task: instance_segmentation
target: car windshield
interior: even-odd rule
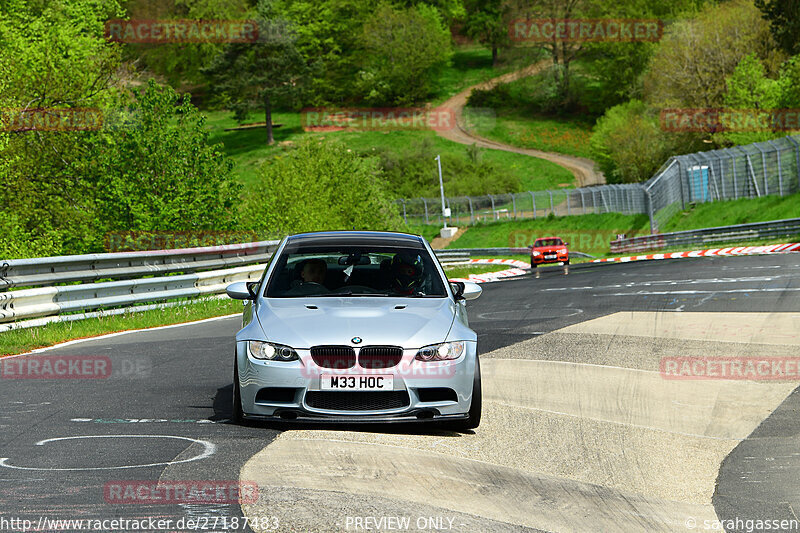
[[[265,290],[265,296],[273,298],[345,296],[440,297],[447,297],[445,286],[434,261],[424,248],[399,248],[395,246],[299,246],[290,244],[284,249],[275,266]]]
[[[540,239],[535,242],[534,247],[558,246],[560,246],[564,243],[561,239],[556,238],[552,239]]]

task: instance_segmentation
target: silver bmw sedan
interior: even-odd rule
[[[421,237],[398,233],[342,231],[301,234],[284,238],[259,282],[235,283],[227,287],[229,297],[244,300],[243,327],[236,336],[233,396],[233,416],[236,421],[255,419],[312,420],[334,422],[386,422],[439,421],[454,429],[471,429],[479,426],[481,414],[480,366],[477,356],[477,335],[468,326],[465,302],[482,294],[480,286],[467,282],[449,282],[428,243]]]

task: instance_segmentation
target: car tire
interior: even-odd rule
[[[468,418],[452,423],[450,427],[456,431],[465,431],[475,429],[480,425],[482,409],[482,398],[481,387],[480,366],[479,361],[476,357],[476,366],[473,384],[472,400],[468,414]]]
[[[537,265],[533,259],[532,258],[530,263],[531,265],[531,269],[532,269],[537,267]]]
[[[564,263],[564,265],[568,265],[570,264],[570,260],[568,258]]]
[[[244,415],[242,407],[240,386],[238,368],[238,357],[235,357],[233,379],[232,408],[231,421],[237,424],[242,424],[244,421]]]

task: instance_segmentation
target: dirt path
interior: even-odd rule
[[[605,177],[600,171],[596,170],[594,161],[584,158],[557,153],[517,147],[501,143],[481,137],[467,131],[464,126],[463,109],[472,90],[476,88],[486,90],[499,84],[514,81],[540,72],[549,66],[550,60],[544,60],[520,70],[497,77],[468,88],[452,97],[442,104],[443,108],[452,109],[456,117],[456,127],[448,130],[437,131],[438,135],[452,141],[467,145],[475,144],[479,147],[500,150],[532,156],[550,161],[567,169],[574,174],[579,186],[585,186],[605,183]]]

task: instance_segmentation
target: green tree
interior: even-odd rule
[[[780,64],[767,25],[751,2],[744,0],[734,0],[719,4],[711,4],[693,19],[677,23],[669,28],[651,61],[644,82],[644,93],[648,102],[659,107],[719,107],[723,105],[727,89],[726,78],[732,74],[741,60],[750,53],[754,53],[763,61],[769,74],[776,74]]]
[[[205,117],[190,103],[188,95],[181,97],[170,87],[161,87],[151,80],[130,104],[129,109],[131,120],[111,131],[98,134],[88,145],[88,151],[97,155],[82,164],[82,171],[93,178],[95,186],[95,207],[99,225],[106,231],[131,230],[157,231],[161,230],[230,229],[235,226],[239,187],[232,178],[231,164],[216,147],[209,145]]]
[[[365,69],[361,76],[363,89],[368,100],[374,103],[407,104],[422,100],[430,94],[435,75],[447,62],[452,54],[450,33],[443,23],[437,9],[423,3],[403,9],[394,8],[390,3],[382,3],[364,26],[362,35],[365,52]]]
[[[506,0],[469,0],[465,6],[466,14],[463,29],[464,34],[471,38],[476,40],[490,48],[492,52],[492,63],[495,67],[498,62],[498,52],[500,48],[509,45],[508,24],[506,17],[508,13],[508,6]]]
[[[695,136],[667,133],[661,130],[658,118],[646,104],[638,100],[631,101],[611,108],[598,120],[590,141],[590,150],[593,158],[605,175],[609,183],[623,183],[640,182],[649,179],[668,158],[674,154],[691,152],[696,145]]]
[[[800,3],[795,0],[755,0],[755,6],[761,11],[764,18],[769,21],[772,34],[779,46],[789,55],[795,55],[800,53]]]
[[[119,65],[118,48],[103,38],[104,21],[122,15],[119,5],[114,1],[74,0],[67,2],[28,2],[21,0],[0,0],[0,81],[0,108],[13,110],[89,108],[109,109],[115,106],[121,96],[113,81]],[[0,231],[3,235],[2,251],[19,256],[28,256],[84,250],[84,238],[92,224],[91,184],[89,178],[76,171],[76,164],[81,158],[93,156],[84,149],[85,142],[93,133],[84,131],[14,131],[0,139],[0,170],[3,185],[0,189],[0,203],[4,208]]]
[[[202,72],[224,48],[224,43],[207,42],[203,43],[127,43],[124,47],[126,60],[137,63],[140,69],[145,69],[164,78],[171,84],[176,87],[186,84],[201,84],[205,82]],[[237,20],[248,19],[253,16],[253,10],[249,0],[162,0],[155,2],[148,0],[129,0],[125,5],[129,19],[159,19],[174,20],[178,19],[201,20]]]
[[[381,172],[375,158],[361,158],[341,144],[307,139],[295,149],[267,161],[261,169],[261,187],[248,197],[244,226],[251,230],[278,235],[308,231],[350,229],[379,230],[396,230],[402,228],[397,206],[385,190]]]
[[[210,77],[213,92],[234,112],[236,119],[242,122],[254,111],[264,112],[268,145],[273,144],[272,110],[276,106],[293,106],[299,103],[312,72],[295,45],[295,38],[288,24],[282,20],[272,21],[263,10],[258,21],[260,38],[257,43],[238,43],[228,44],[225,49],[204,72]]]

